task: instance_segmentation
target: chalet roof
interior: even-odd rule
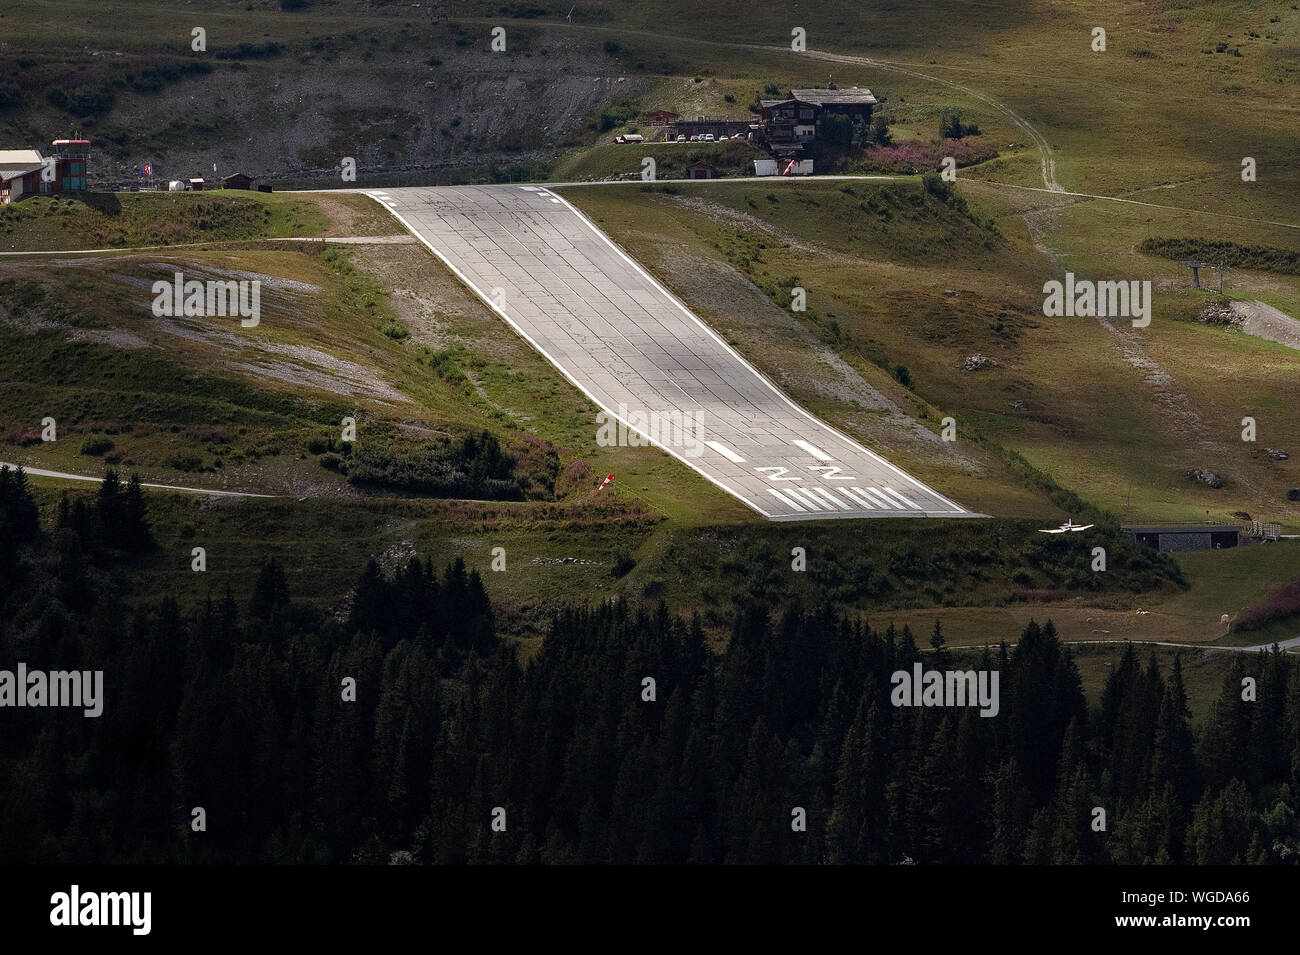
[[[877,105],[877,100],[868,88],[857,87],[832,89],[791,89],[791,97],[797,100],[818,105]]]
[[[780,100],[760,100],[760,106],[764,108],[769,108],[781,105],[796,103],[798,101],[794,99],[784,99]]]

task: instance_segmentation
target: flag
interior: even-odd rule
[[[217,165],[214,161],[213,166],[213,172],[216,173],[217,171]]]
[[[143,174],[146,176],[152,176],[153,172],[152,164],[146,163],[143,168]]]
[[[602,490],[614,480],[614,474],[609,474],[603,481],[597,489],[596,493],[598,493]]]

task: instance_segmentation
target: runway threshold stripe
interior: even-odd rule
[[[916,510],[920,510],[924,509],[918,505],[891,488],[884,488],[885,491],[903,502],[906,506]]]
[[[801,501],[808,505],[813,511],[820,511],[826,509],[822,503],[813,495],[801,488],[788,488],[787,491],[792,497],[796,497]]]
[[[872,494],[870,487],[863,489],[863,487],[854,487],[855,494],[860,494],[877,507],[882,508],[886,511],[890,508],[899,506],[887,498],[883,498],[878,494]]]
[[[884,509],[895,509],[899,506],[888,498],[880,494],[873,488],[865,488],[855,487],[854,490],[876,503],[880,507]]]
[[[819,495],[827,501],[834,505],[837,509],[844,510],[849,510],[853,508],[845,504],[831,494],[826,490],[820,487],[815,487],[810,490]]]
[[[802,512],[806,512],[806,508],[797,503],[793,500],[784,496],[779,490],[768,488],[768,492],[784,503],[798,511]]]
[[[854,493],[849,487],[841,487],[839,490],[848,498],[852,500],[857,504],[865,507],[869,509],[876,509],[877,505],[872,502],[867,498]]]

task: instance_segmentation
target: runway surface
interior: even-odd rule
[[[604,429],[607,439],[657,445],[765,517],[774,520],[892,517],[977,517],[796,405],[566,200],[542,186],[492,185],[457,187],[409,187],[364,191],[384,205],[492,308],[613,419]]]

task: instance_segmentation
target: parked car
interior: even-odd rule
[[[712,142],[716,141],[714,134],[710,133],[705,134],[703,141],[708,142]]]
[[[687,141],[687,136],[680,134],[676,136],[676,142],[683,143]]]
[[[617,136],[616,142],[621,144],[624,143],[638,143],[644,141],[644,136],[640,134],[632,133]]]
[[[689,138],[689,142],[697,142],[701,140],[698,134],[692,134]]]

